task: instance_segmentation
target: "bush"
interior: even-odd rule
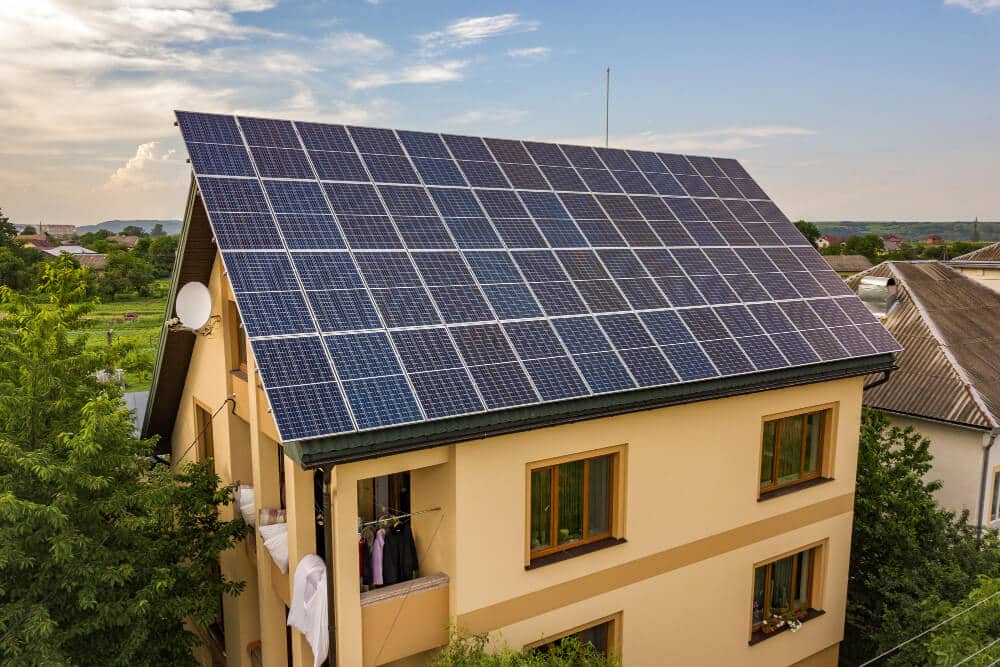
[[[493,641],[487,634],[470,634],[454,629],[451,633],[450,643],[429,663],[429,667],[620,667],[622,661],[617,657],[608,657],[598,651],[590,644],[583,645],[575,635],[565,638],[546,651],[530,650],[520,652],[510,649],[505,643]]]

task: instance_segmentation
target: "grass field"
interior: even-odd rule
[[[111,328],[114,341],[128,341],[134,343],[137,349],[148,360],[139,371],[126,373],[126,392],[149,390],[162,324],[164,319],[164,309],[169,280],[164,279],[156,282],[155,289],[156,296],[146,297],[120,297],[116,300],[100,304],[88,317],[93,326],[80,331],[80,335],[86,336],[88,346],[107,345],[107,332]],[[130,322],[124,320],[124,315],[130,312],[138,313],[138,319]]]

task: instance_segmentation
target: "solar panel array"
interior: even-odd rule
[[[900,347],[735,160],[277,120],[177,112],[178,120],[280,435],[285,441],[380,428],[515,407],[894,352]]]

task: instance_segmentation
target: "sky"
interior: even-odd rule
[[[1000,0],[872,0],[825,2],[664,1],[654,2],[434,2],[416,0],[1,0],[0,5],[0,207],[14,222],[84,225],[115,218],[182,218],[191,170],[173,118],[173,109],[245,114],[502,137],[603,144],[605,66],[611,66],[610,145],[615,146],[736,157],[790,217],[817,220],[1000,220]]]

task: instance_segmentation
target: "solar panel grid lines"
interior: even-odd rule
[[[322,382],[307,363],[309,384],[275,386],[275,372],[263,383],[272,402],[339,394],[344,403],[327,418],[314,410],[303,410],[301,419],[284,405],[274,405],[276,417],[298,438],[377,428],[566,398],[869,354],[889,348],[891,337],[879,335],[872,317],[836,304],[858,301],[770,201],[728,198],[747,176],[735,162],[718,159],[411,132],[251,119],[252,140],[194,148],[195,138],[216,137],[232,142],[233,117],[198,117],[193,135],[187,119],[180,124],[191,149],[217,158],[191,161],[253,345],[261,364],[288,362],[272,341],[384,334],[382,340],[398,364],[386,375]],[[435,330],[453,347],[462,327],[493,325],[514,359],[488,364],[435,369],[411,368],[399,334]],[[534,331],[558,331],[559,355],[544,357],[516,346],[509,335],[515,325]],[[722,338],[695,339],[685,321],[716,308],[723,315]],[[784,317],[758,308],[791,304],[800,323],[804,313],[821,313],[821,328],[804,335]],[[465,181],[459,159],[489,166],[500,180],[490,184]],[[658,175],[682,178],[702,196],[692,198],[683,190],[664,196],[651,193],[647,183],[662,191]],[[604,346],[578,349],[578,340],[565,338],[589,320]],[[630,334],[609,343],[594,315],[605,324],[628,321]],[[563,170],[560,177],[580,185],[560,190],[547,168]],[[264,173],[239,166],[252,158],[268,163]],[[578,179],[582,169],[592,169],[589,189]],[[304,179],[303,159],[312,172]]]

